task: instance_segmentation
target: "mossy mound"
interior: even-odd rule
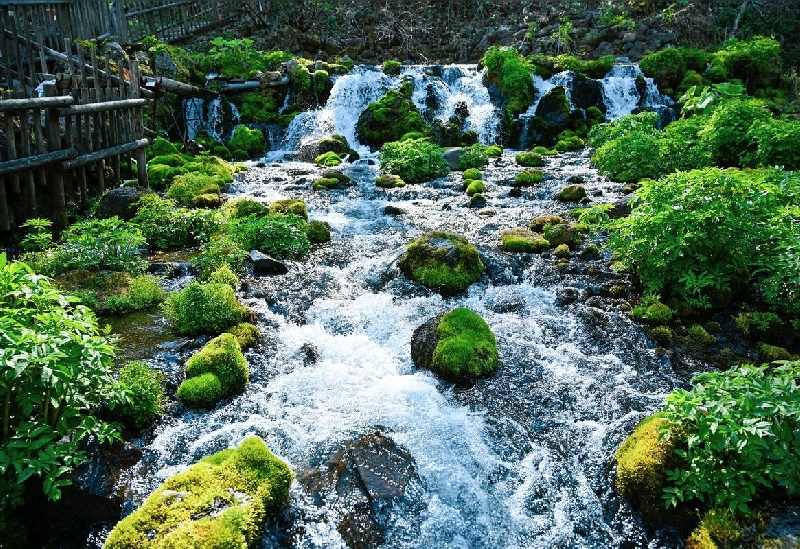
[[[676,445],[676,439],[660,440],[659,429],[665,422],[658,413],[644,418],[637,426],[633,433],[626,439],[617,451],[615,457],[617,468],[615,484],[621,495],[633,504],[636,509],[640,510],[645,520],[655,520],[665,513],[663,501],[661,497],[666,478],[666,470],[675,468],[678,459],[674,452]]]
[[[268,214],[268,208],[263,204],[253,199],[243,197],[227,203],[226,207],[226,211],[229,211],[232,218],[241,218],[253,215],[260,217]]]
[[[556,246],[553,252],[554,256],[560,259],[568,259],[571,255],[570,247],[566,244],[561,244]]]
[[[260,331],[254,324],[247,322],[243,322],[228,329],[227,332],[233,335],[242,350],[254,347],[261,335]]]
[[[341,157],[336,153],[332,151],[328,151],[317,156],[314,160],[315,163],[321,166],[328,167],[335,167],[340,165],[343,161]]]
[[[544,215],[533,219],[530,224],[530,230],[539,233],[543,232],[546,226],[553,225],[563,224],[564,220],[562,217],[554,215]]]
[[[584,186],[579,184],[575,184],[571,185],[568,185],[561,189],[554,199],[564,202],[577,202],[586,197],[586,190]]]
[[[187,379],[182,382],[177,391],[178,398],[187,406],[191,408],[212,408],[224,395],[221,383],[218,377],[211,372]]]
[[[322,178],[332,179],[336,179],[341,185],[345,185],[351,181],[350,177],[341,171],[336,169],[326,169],[321,175]]]
[[[309,241],[313,244],[319,244],[331,241],[331,235],[330,228],[326,222],[318,220],[310,220],[305,227],[305,231]]]
[[[465,237],[453,233],[433,231],[410,243],[405,254],[399,263],[399,268],[409,278],[419,282],[445,296],[459,293],[475,282],[479,280],[485,269],[476,248],[469,243]]]
[[[280,199],[272,202],[269,206],[268,211],[270,215],[279,214],[293,214],[305,220],[308,219],[307,209],[305,201],[302,199]]]
[[[480,180],[475,180],[470,182],[465,191],[467,195],[471,197],[476,194],[485,192],[486,188],[484,183]]]
[[[486,149],[486,153],[488,157],[493,158],[497,158],[501,157],[504,149],[501,145],[495,145],[489,145]]]
[[[382,174],[377,178],[375,183],[377,187],[386,188],[391,188],[402,187],[406,185],[405,181],[402,180],[399,176],[392,174]]]
[[[290,486],[293,476],[289,467],[272,453],[260,438],[252,437],[245,440],[235,449],[227,449],[203,459],[186,470],[170,478],[149,497],[140,508],[117,524],[103,546],[108,549],[149,548],[243,548],[251,547],[258,540],[265,517],[288,502]]]
[[[267,148],[267,141],[262,131],[257,129],[251,129],[243,125],[239,125],[235,129],[232,137],[226,145],[229,150],[234,151],[234,156],[236,156],[235,151],[244,151],[246,154],[246,158],[252,158],[258,156],[263,155]]]
[[[550,242],[551,246],[557,247],[563,244],[568,246],[571,249],[581,242],[583,236],[574,227],[566,224],[557,224],[553,225],[546,225],[543,230],[543,236]]]
[[[415,330],[412,340],[412,357],[417,366],[430,369],[443,378],[455,381],[489,375],[496,371],[498,364],[498,354],[495,337],[488,325],[481,317],[469,309],[461,307],[430,320]]]
[[[205,346],[188,360],[186,364],[186,373],[187,379],[184,383],[192,379],[209,373],[214,375],[220,383],[222,397],[242,392],[249,378],[248,366],[237,339],[232,332],[226,332],[208,342]],[[196,388],[194,383],[187,388],[183,388],[183,383],[178,390],[178,395],[187,405],[191,405],[199,400],[192,392]],[[209,380],[205,380],[204,389]],[[208,407],[207,401],[204,407]]]
[[[398,60],[385,60],[382,65],[383,72],[388,75],[397,76],[401,73],[402,65]]]
[[[520,186],[528,186],[536,184],[542,182],[544,177],[543,170],[526,170],[520,173],[515,176],[515,183]]]
[[[338,179],[334,178],[328,178],[322,177],[313,181],[312,186],[312,190],[329,190],[334,189],[339,187],[340,183]]]
[[[542,155],[538,153],[534,152],[520,152],[515,155],[515,161],[520,165],[524,167],[541,167],[545,165],[544,159]]]
[[[524,228],[514,228],[505,230],[501,234],[501,249],[508,252],[525,253],[540,253],[550,248],[550,243],[540,234]]]
[[[366,145],[377,148],[385,143],[400,140],[403,135],[412,132],[423,132],[425,127],[418,109],[411,100],[413,90],[410,82],[405,81],[399,90],[390,90],[377,101],[372,103],[360,115],[357,124],[357,129],[359,140]]]
[[[154,141],[149,150],[149,156],[153,157],[165,156],[177,154],[181,154],[176,146],[166,139],[158,136]]]
[[[462,178],[464,181],[469,180],[482,180],[482,175],[479,169],[475,168],[469,168],[463,171]]]

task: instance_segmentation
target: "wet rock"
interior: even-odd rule
[[[138,209],[136,204],[144,193],[141,189],[131,186],[124,186],[110,190],[103,195],[100,202],[98,214],[101,218],[107,218],[117,216],[121,219],[128,221],[135,215]]]
[[[309,366],[315,364],[319,359],[319,355],[317,350],[312,344],[308,343],[304,343],[300,348],[300,353],[304,366]]]
[[[433,231],[411,242],[398,266],[405,276],[421,283],[445,296],[454,295],[464,291],[472,284],[481,278],[484,268],[477,250],[466,238],[458,234],[438,231]]]
[[[288,273],[288,267],[281,262],[276,260],[257,250],[252,250],[250,253],[250,257],[253,267],[253,271],[255,275],[280,275]]]
[[[515,197],[513,198],[521,197],[522,195],[522,189],[519,187],[514,187],[509,190],[508,195],[510,197]]]
[[[189,270],[189,264],[184,262],[177,262],[165,261],[163,262],[153,262],[148,265],[147,272],[166,279],[173,279],[187,274]]]
[[[426,369],[431,369],[434,351],[438,343],[439,339],[436,330],[444,314],[444,312],[428,320],[414,330],[411,341],[411,354],[414,364],[418,367]]]
[[[463,148],[452,148],[444,152],[443,156],[448,165],[450,169],[454,171],[459,170],[459,162],[463,154]]]
[[[536,110],[536,115],[542,119],[545,125],[544,132],[548,136],[553,138],[561,131],[568,127],[570,120],[570,102],[566,96],[566,92],[564,86],[557,86],[548,92],[540,101]]]
[[[340,518],[336,526],[347,546],[354,549],[371,548],[389,542],[391,537],[414,537],[420,520],[414,520],[423,508],[420,498],[425,489],[417,473],[413,457],[390,438],[377,431],[359,439],[347,441],[319,467],[298,475],[298,482],[308,491],[317,506],[325,505],[339,511]],[[401,515],[402,521],[395,522]]]
[[[586,188],[582,185],[573,185],[575,184],[564,187],[555,197],[555,199],[565,202],[576,202],[586,197]]]
[[[390,215],[394,216],[401,215],[406,213],[405,210],[399,207],[391,205],[387,205],[384,209],[383,211],[385,215]]]
[[[575,77],[571,84],[571,99],[573,108],[582,109],[586,109],[594,105],[604,111],[605,107],[602,90],[602,83],[598,80],[582,77]]]

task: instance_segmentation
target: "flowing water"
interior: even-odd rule
[[[547,158],[546,181],[514,198],[508,194],[518,167],[510,150],[484,169],[487,207],[471,209],[457,173],[425,184],[384,191],[373,185],[379,169],[367,150],[360,161],[342,166],[355,184],[329,192],[311,192],[311,183],[322,171],[313,165],[281,159],[312,132],[341,133],[353,138],[353,116],[384,92],[374,86],[393,86],[400,81],[366,69],[337,79],[329,104],[292,127],[282,150],[241,175],[229,188],[230,197],[249,196],[266,203],[279,198],[304,198],[311,218],[329,222],[333,241],[314,250],[304,262],[290,263],[287,275],[246,279],[240,292],[243,302],[255,310],[263,337],[260,346],[246,352],[252,378],[245,392],[204,413],[176,408],[143,444],[145,457],[122,477],[118,489],[138,503],[167,478],[212,452],[238,444],[245,436],[258,435],[300,475],[324,461],[345,442],[378,430],[412,454],[419,480],[413,509],[395,505],[385,521],[387,548],[667,548],[681,545],[670,532],[647,533],[613,488],[613,453],[642,417],[655,411],[680,380],[669,362],[630,319],[607,289],[617,281],[602,258],[594,262],[595,275],[575,261],[562,271],[550,255],[507,254],[498,249],[502,229],[527,225],[533,217],[569,209],[550,198],[567,182],[584,181],[593,202],[621,199],[620,188],[591,169],[586,151]],[[494,375],[467,385],[449,384],[414,366],[409,355],[412,331],[430,317],[463,305],[483,316],[497,336],[501,364]],[[446,299],[405,278],[395,266],[410,240],[432,229],[462,233],[480,250],[488,272],[464,294]],[[262,547],[331,548],[346,546],[336,527],[343,511],[339,505],[320,504],[298,483],[293,485],[281,536],[271,530]],[[469,72],[441,84],[481,106],[483,93],[472,93]],[[168,370],[176,368],[173,351],[153,355],[151,366]],[[431,75],[412,75],[416,89],[429,87]],[[449,102],[439,99],[445,117]]]

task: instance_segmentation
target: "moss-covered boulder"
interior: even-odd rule
[[[486,189],[484,182],[480,180],[474,180],[470,181],[465,190],[465,193],[470,197],[476,194],[480,193],[484,193]]]
[[[544,215],[535,218],[532,220],[529,227],[531,231],[541,233],[543,232],[546,226],[552,225],[563,224],[564,220],[562,217],[554,215]]]
[[[376,180],[375,184],[379,187],[384,188],[391,188],[402,187],[406,185],[405,181],[402,180],[399,176],[392,174],[381,174]]]
[[[464,181],[469,180],[482,180],[482,175],[479,169],[475,168],[469,168],[463,171],[462,178]]]
[[[621,495],[640,511],[645,519],[651,521],[657,520],[665,511],[662,494],[666,478],[666,470],[676,468],[678,458],[674,452],[677,441],[673,438],[668,440],[660,438],[659,428],[664,424],[664,420],[658,413],[644,418],[637,426],[633,433],[626,439],[617,451],[615,457],[617,468],[615,484]]]
[[[570,225],[562,223],[563,224],[546,225],[543,230],[543,237],[548,240],[553,247],[557,247],[563,244],[568,246],[571,249],[581,242],[583,237],[579,231]]]
[[[456,381],[493,374],[498,364],[498,354],[495,337],[488,325],[481,317],[469,309],[460,307],[445,314],[433,318],[416,329],[412,337],[411,349],[413,362],[419,367],[429,369],[446,379]]]
[[[276,512],[289,501],[289,489],[293,476],[289,467],[272,453],[260,438],[252,437],[243,441],[238,448],[224,450],[203,459],[186,470],[170,478],[144,501],[140,508],[117,524],[103,546],[108,549],[150,548],[154,549],[227,548],[245,548],[254,546],[260,536],[263,522],[268,514]]]
[[[323,171],[321,175],[322,178],[332,179],[336,179],[340,185],[345,185],[351,182],[351,178],[340,170],[336,169],[328,169]]]
[[[543,170],[525,170],[521,172],[515,176],[515,184],[521,186],[530,186],[542,182],[544,177]]]
[[[190,380],[207,374],[212,374],[220,381],[221,397],[242,392],[249,378],[248,366],[237,339],[231,332],[225,332],[207,343],[203,348],[189,359],[186,364],[186,374],[187,380],[178,388],[178,395],[184,403],[190,406],[202,405],[202,407],[208,407],[217,401],[209,403],[204,395],[200,398],[192,392],[200,388],[204,394],[210,379],[203,382],[202,387],[198,387],[197,383]],[[185,382],[191,382],[188,386],[184,387]]]
[[[405,275],[446,296],[459,293],[475,282],[479,280],[484,271],[484,267],[477,249],[469,243],[465,237],[453,233],[433,231],[411,242],[398,266]]]
[[[228,329],[227,332],[233,335],[242,350],[254,347],[261,335],[260,331],[254,324],[247,322],[242,322]]]
[[[541,167],[545,165],[544,159],[542,155],[536,152],[520,152],[515,155],[515,161],[520,165],[524,167]]]
[[[272,215],[277,214],[293,214],[305,220],[308,219],[307,209],[305,201],[302,199],[279,199],[271,203],[268,208],[268,212]]]
[[[338,179],[334,178],[328,178],[322,177],[313,181],[312,186],[312,190],[329,190],[334,189],[339,187],[340,183]]]
[[[243,151],[247,154],[246,158],[251,158],[263,155],[267,148],[267,141],[262,131],[258,129],[251,129],[244,125],[238,125],[235,129],[232,137],[226,145],[229,150],[234,151],[234,156],[236,151]]]
[[[586,190],[584,186],[579,184],[572,184],[566,186],[559,191],[554,199],[564,202],[577,202],[586,197]]]
[[[331,233],[329,225],[325,222],[320,220],[311,220],[306,224],[305,229],[306,234],[311,244],[319,244],[331,241]]]
[[[501,234],[501,249],[508,252],[525,253],[540,253],[550,248],[550,243],[540,234],[524,228],[514,228],[505,230]]]
[[[321,166],[328,167],[335,167],[340,165],[343,161],[341,157],[336,153],[332,151],[328,151],[317,156],[314,160],[315,163]]]
[[[413,91],[410,81],[405,81],[398,90],[390,90],[377,101],[372,103],[360,115],[357,124],[357,129],[359,140],[366,145],[377,148],[385,143],[399,140],[406,134],[412,132],[422,132],[425,127],[418,109],[411,99]]]

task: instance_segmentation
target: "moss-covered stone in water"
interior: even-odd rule
[[[481,278],[484,270],[478,251],[463,236],[452,233],[433,231],[410,243],[405,254],[399,263],[400,270],[409,278],[418,281],[445,296],[459,293]]]
[[[225,332],[210,341],[186,362],[186,373],[187,379],[210,372],[216,375],[220,381],[224,395],[229,395],[239,393],[243,391],[249,379],[249,374],[247,362],[236,339],[232,333]]]
[[[566,244],[571,249],[581,241],[582,236],[575,228],[565,224],[556,224],[554,225],[547,225],[544,227],[543,234],[545,238],[549,241],[552,246],[556,247],[562,244]]]
[[[522,186],[528,186],[533,185],[539,183],[543,180],[543,170],[525,170],[515,176],[515,184]]]
[[[249,158],[261,155],[266,151],[267,147],[266,139],[262,131],[257,129],[251,129],[244,125],[240,125],[235,128],[233,136],[227,143],[227,148],[235,153],[238,150],[245,151]]]
[[[530,224],[530,230],[534,232],[542,233],[546,227],[550,225],[554,225],[563,224],[564,220],[562,217],[554,215],[544,215],[533,219]]]
[[[376,186],[383,188],[391,188],[402,187],[406,184],[399,176],[391,174],[381,174],[376,180]]]
[[[523,228],[513,228],[505,230],[501,233],[501,247],[504,251],[520,253],[540,253],[550,248],[550,244],[544,237],[537,233]]]
[[[577,202],[586,197],[586,190],[583,185],[573,184],[565,187],[556,195],[555,199],[565,202]]]
[[[305,230],[309,240],[313,244],[319,244],[331,241],[331,233],[328,224],[323,221],[317,220],[310,220],[306,226]]]
[[[323,177],[315,180],[312,184],[312,190],[328,190],[333,189],[338,187],[340,183],[338,179],[334,178],[327,178]]]
[[[377,101],[372,103],[360,115],[357,124],[358,135],[361,142],[372,147],[379,147],[385,143],[400,140],[403,135],[412,132],[423,132],[425,127],[419,112],[411,99],[413,91],[410,82],[404,82],[399,90],[390,90]]]
[[[470,168],[463,171],[462,178],[464,181],[469,180],[482,180],[482,175],[480,171],[476,168]]]
[[[399,75],[401,71],[402,67],[400,62],[396,60],[385,60],[382,66],[383,72],[388,75],[395,76]]]
[[[660,439],[659,428],[665,422],[660,415],[657,414],[644,418],[637,426],[634,432],[625,440],[616,453],[617,471],[615,484],[621,495],[641,511],[645,519],[654,519],[665,510],[661,497],[666,478],[665,471],[675,467],[677,458],[674,452],[676,441],[674,437],[670,439]]]
[[[255,436],[243,441],[238,448],[224,450],[203,459],[186,470],[170,478],[149,497],[140,508],[117,524],[105,543],[105,549],[129,549],[134,547],[144,549],[245,548],[254,546],[260,535],[263,523],[268,513],[274,513],[287,503],[293,475],[287,465],[271,453],[262,440]]]
[[[328,151],[319,155],[314,159],[315,163],[321,166],[330,167],[335,167],[340,165],[343,161],[339,155],[332,151]]]
[[[261,335],[259,330],[253,323],[245,322],[236,325],[226,331],[232,334],[241,348],[242,349],[246,349],[254,347]]]
[[[526,167],[542,167],[545,163],[543,158],[541,154],[534,152],[522,152],[515,155],[515,161],[520,165]]]
[[[569,258],[571,254],[569,246],[565,244],[561,244],[556,246],[553,252],[554,256],[561,259],[565,259]]]
[[[482,180],[473,180],[467,187],[465,191],[468,196],[472,196],[478,193],[482,193],[486,190],[485,185]]]
[[[486,150],[486,154],[491,158],[497,158],[502,156],[503,151],[503,147],[500,145],[489,145]]]
[[[498,354],[495,337],[488,325],[483,319],[471,310],[462,307],[453,310],[443,316],[437,328],[438,343],[434,351],[431,368],[438,374],[449,379],[473,378],[492,374],[498,367]]]
[[[302,199],[280,199],[270,203],[268,210],[269,214],[293,214],[307,221],[308,217],[306,202]]]
[[[187,406],[191,408],[211,408],[224,396],[220,380],[215,374],[209,372],[205,374],[187,379],[182,382],[178,388],[177,393],[178,398]]]

